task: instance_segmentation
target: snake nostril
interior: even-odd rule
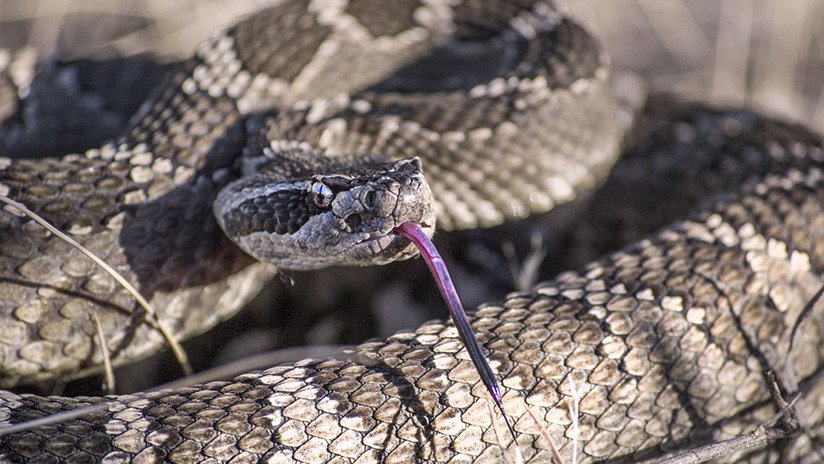
[[[363,220],[361,214],[351,214],[346,218],[346,222],[351,231],[359,231],[361,228]]]
[[[376,202],[376,193],[374,190],[370,190],[366,192],[363,198],[363,204],[366,209],[371,210],[375,208]]]

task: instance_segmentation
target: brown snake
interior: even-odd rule
[[[526,410],[537,416],[568,460],[576,442],[584,462],[635,460],[739,435],[756,427],[776,412],[763,371],[774,371],[785,396],[803,393],[795,410],[807,433],[732,457],[747,462],[817,462],[824,408],[819,379],[822,352],[821,313],[813,311],[790,339],[802,309],[822,284],[824,177],[821,138],[807,130],[747,113],[694,109],[664,114],[643,131],[654,135],[621,163],[639,178],[617,181],[618,189],[676,189],[684,202],[723,192],[700,213],[575,272],[480,308],[471,321],[502,380],[505,402],[527,460],[549,462],[549,445]],[[186,221],[204,225],[195,236],[164,214],[168,208],[186,211],[188,198],[215,195],[215,186],[197,178],[222,179],[235,145],[233,122],[266,100],[288,105],[320,87],[334,96],[340,83],[308,60],[298,67],[296,44],[357,43],[364,37],[347,33],[345,18],[358,17],[373,35],[405,32],[388,18],[451,26],[475,39],[486,39],[492,13],[507,9],[489,2],[464,2],[450,21],[438,22],[438,1],[369,22],[364,2],[350,1],[348,15],[325,17],[291,1],[216,36],[174,79],[120,144],[60,160],[5,163],[0,170],[0,184],[126,271],[166,312],[163,316],[182,337],[199,331],[224,314],[214,315],[213,301],[241,300],[231,293],[253,294],[262,279],[254,265],[228,278],[250,260],[228,242],[211,218],[211,206],[199,207]],[[72,421],[0,437],[0,460],[30,461],[311,462],[431,461],[498,462],[502,454],[483,391],[451,325],[430,322],[417,330],[360,346],[347,360],[304,361],[220,382],[168,392],[116,397],[106,409]],[[557,40],[545,80],[552,92],[533,95],[543,123],[539,129],[523,120],[524,139],[513,139],[511,125],[484,126],[500,116],[494,104],[474,110],[476,127],[461,135],[416,144],[439,208],[438,223],[453,228],[495,224],[504,218],[543,210],[593,186],[613,157],[629,113],[610,96],[594,42],[576,25],[547,11],[547,33]],[[97,363],[84,300],[97,300],[121,360],[143,355],[161,343],[152,328],[141,326],[127,338],[117,326],[130,319],[132,302],[80,258],[20,218],[1,216],[4,312],[4,379],[7,384],[75,371]],[[507,190],[508,199],[473,207],[467,198],[492,198],[498,165],[483,163],[493,147],[513,144],[522,151],[536,150],[534,139],[556,165],[538,173],[523,163],[513,165],[513,177],[552,179],[543,199],[528,188]],[[4,392],[0,394],[0,427],[102,400],[98,398],[48,398]],[[233,61],[255,71],[279,72],[294,79],[289,94],[277,78],[247,87],[248,96],[231,100],[233,79],[220,80]],[[282,54],[244,55],[242,43],[267,44],[267,26],[277,22],[293,41],[279,36]],[[321,125],[296,131],[318,143],[339,124],[319,110]],[[402,114],[421,127],[437,126],[447,100],[429,113]],[[576,437],[568,411],[573,383],[581,393]],[[469,151],[477,155],[477,175],[456,179],[448,168],[465,169]],[[399,66],[369,50],[364,67]],[[111,197],[137,206],[109,216]],[[312,35],[311,19],[332,24],[322,36]],[[182,92],[190,75],[206,92]],[[402,71],[384,85],[403,87],[407,75]],[[170,242],[190,248],[165,254]],[[451,163],[425,156],[452,153]],[[341,45],[342,57],[359,54]],[[433,53],[451,56],[448,45]],[[190,255],[207,258],[191,266]],[[373,82],[352,82],[353,89]]]

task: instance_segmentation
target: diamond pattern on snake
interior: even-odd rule
[[[45,77],[31,78],[35,60],[24,50],[0,53],[0,192],[28,207],[115,267],[158,308],[157,319],[179,339],[192,337],[231,317],[275,276],[336,266],[373,266],[416,257],[418,250],[395,230],[406,223],[462,241],[449,231],[491,229],[505,235],[530,215],[579,213],[583,218],[567,243],[573,251],[574,270],[471,309],[468,319],[498,379],[514,436],[499,431],[504,426],[451,322],[435,321],[357,346],[343,356],[287,362],[232,378],[164,391],[103,397],[42,396],[24,392],[18,386],[99,372],[103,362],[95,316],[115,365],[145,358],[163,348],[165,340],[129,294],[76,250],[10,206],[0,210],[0,386],[0,455],[2,462],[499,462],[519,451],[528,462],[605,462],[637,462],[767,430],[764,440],[717,457],[718,462],[819,462],[822,451],[822,314],[815,302],[822,282],[824,193],[822,138],[806,127],[750,111],[685,103],[661,94],[646,98],[613,72],[598,39],[551,2],[527,0],[347,0],[282,0],[214,33],[190,58],[145,73],[157,85],[107,142],[76,149],[64,142],[37,143],[36,117],[73,104],[77,112],[62,119],[57,131],[82,133],[76,118],[111,119],[76,92],[62,92],[67,67],[45,61],[38,69]],[[92,405],[89,411],[51,424],[18,428],[24,422]],[[486,262],[499,273],[509,273],[506,262]]]

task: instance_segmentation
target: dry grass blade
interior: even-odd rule
[[[502,455],[507,464],[522,464],[524,461],[522,452],[514,435],[513,436],[513,446],[514,457],[510,458],[507,452],[507,448],[506,443],[496,420],[497,415],[495,413],[494,401],[488,396],[486,398],[486,402],[491,420],[494,433],[498,444],[502,451]]]
[[[530,238],[530,249],[523,261],[519,261],[516,253],[514,244],[510,241],[504,242],[501,249],[502,253],[507,259],[515,287],[518,291],[528,291],[538,282],[542,265],[549,251],[543,242],[543,237],[539,231],[533,231]]]
[[[188,376],[184,378],[167,383],[145,392],[135,394],[135,396],[144,396],[154,392],[184,388],[219,380],[232,378],[238,375],[270,367],[275,365],[309,358],[326,359],[346,359],[345,350],[353,348],[347,345],[317,345],[310,347],[300,347],[277,350],[248,357]],[[39,427],[51,425],[77,419],[94,412],[106,410],[110,405],[114,405],[118,401],[106,401],[100,403],[84,406],[68,411],[53,414],[0,429],[0,436],[28,431]]]
[[[190,376],[193,372],[189,363],[187,354],[168,328],[157,318],[155,310],[150,304],[121,274],[79,243],[52,225],[22,204],[0,193],[0,200],[25,214],[40,225],[81,252],[110,275],[126,290],[134,297],[137,302],[146,312],[169,345],[185,374]]]
[[[721,3],[720,12],[720,25],[716,42],[714,68],[712,79],[711,96],[712,100],[731,104],[742,105],[746,103],[747,85],[747,67],[750,60],[751,37],[754,18],[754,7],[751,0],[725,0]]]
[[[810,55],[809,51],[813,44],[810,39],[817,36],[817,28],[811,25],[815,18],[815,10],[821,1],[813,0],[795,0],[791,2],[774,2],[766,4],[764,12],[770,20],[764,22],[764,29],[767,34],[754,64],[752,88],[753,98],[770,109],[796,119],[802,105],[802,97],[799,93],[799,73],[803,73]]]
[[[543,439],[548,443],[552,452],[554,458],[557,464],[565,464],[556,445],[549,434],[548,430],[544,427],[543,422],[538,419],[529,407],[525,407],[526,412],[537,426]]]
[[[697,63],[704,59],[711,47],[691,11],[683,0],[639,0],[638,4],[666,48],[672,56],[685,63]]]
[[[101,352],[103,359],[106,385],[106,389],[109,394],[113,394],[116,387],[116,383],[110,356],[105,336],[102,325],[95,311],[92,311],[91,314],[96,326]]]
[[[580,432],[579,425],[579,413],[580,393],[574,381],[570,375],[568,378],[573,401],[569,406],[569,412],[572,424],[573,441],[572,464],[577,464],[578,460],[577,456],[578,452],[579,436]]]
[[[103,402],[81,407],[77,409],[56,413],[43,417],[12,425],[4,428],[0,428],[0,437],[12,434],[25,432],[33,429],[71,420],[80,418],[94,412],[103,411],[107,409],[114,402]]]
[[[184,388],[217,380],[233,378],[238,375],[269,368],[275,365],[307,359],[347,359],[347,354],[343,351],[354,348],[349,345],[313,345],[313,346],[289,348],[261,353],[223,364],[215,368],[199,372],[193,375],[167,383],[157,388],[158,390]]]

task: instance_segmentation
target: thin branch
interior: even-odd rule
[[[800,327],[809,317],[815,306],[824,294],[824,285],[822,285],[812,298],[807,302],[797,318],[793,326],[790,337],[790,346],[788,352],[792,353]],[[791,358],[791,356],[787,356],[787,360]]]
[[[771,440],[778,437],[769,435],[766,429],[759,426],[756,430],[741,436],[731,439],[706,445],[681,452],[673,456],[653,461],[649,461],[649,464],[699,464],[737,452],[762,446],[766,444]]]
[[[753,431],[734,438],[689,449],[670,456],[645,462],[645,464],[698,464],[707,462],[718,458],[727,457],[735,453],[761,447],[772,441],[798,435],[804,431],[794,413],[794,406],[801,395],[796,395],[792,401],[787,402],[781,395],[779,386],[771,370],[766,373],[769,380],[771,394],[779,409],[774,415],[760,425]]]
[[[81,252],[115,279],[138,303],[147,312],[175,355],[185,375],[191,375],[193,371],[189,363],[187,354],[168,328],[157,318],[155,310],[150,304],[121,274],[79,243],[52,225],[22,204],[0,193],[0,201],[1,201],[17,209],[49,231]]]

